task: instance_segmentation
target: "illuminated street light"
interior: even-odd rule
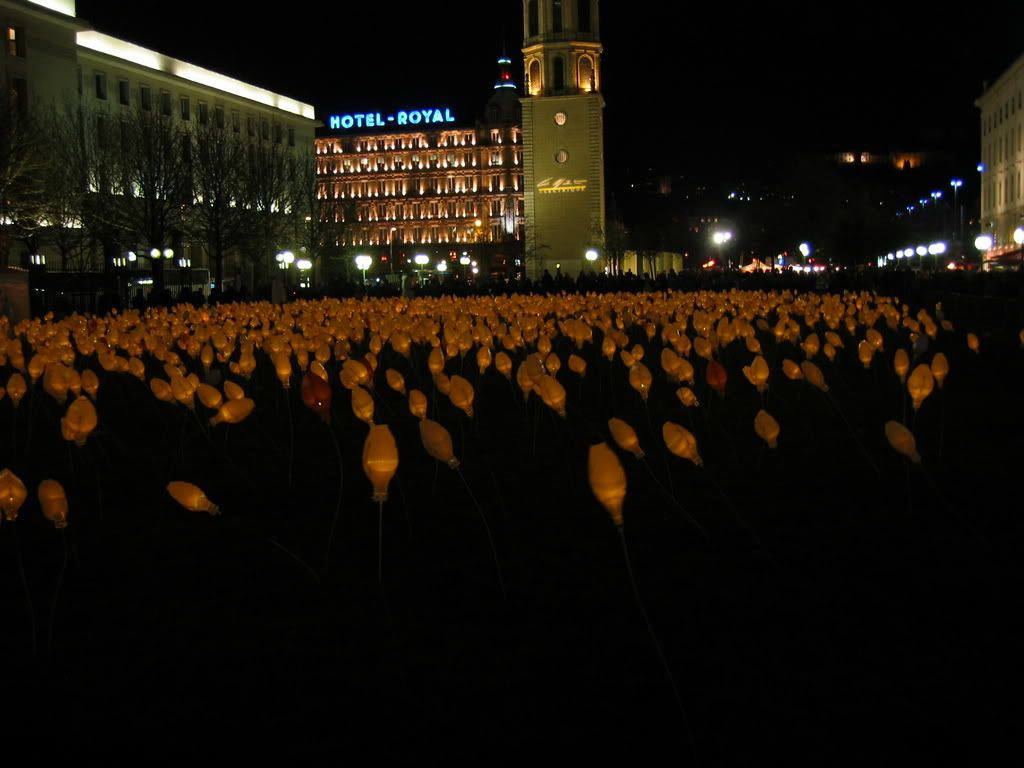
[[[447,270],[447,263],[443,261],[439,261],[436,266],[436,270],[441,273],[445,273]]]
[[[598,260],[599,256],[597,250],[593,249],[588,249],[585,254],[586,260],[590,262],[594,262]]]
[[[163,255],[165,259],[170,260],[174,258],[174,250],[171,248],[165,248],[163,251]]]
[[[459,258],[459,263],[463,266],[468,266],[470,263],[470,258],[465,253]]]
[[[928,253],[928,248],[922,245],[921,245],[916,248],[916,254],[922,257]]]
[[[358,269],[362,270],[362,280],[364,287],[366,284],[366,271],[372,264],[372,258],[368,255],[357,255],[355,258],[355,262]]]
[[[296,266],[300,273],[300,287],[305,288],[309,288],[310,286],[308,273],[312,268],[313,265],[311,260],[307,259],[301,259],[296,262]]]
[[[957,200],[959,188],[963,186],[963,182],[960,178],[955,178],[950,181],[950,185],[954,190],[954,224],[953,233],[955,241],[960,239],[962,229],[959,226],[959,216]]]
[[[927,253],[934,256],[945,254],[947,250],[947,245],[943,242],[937,242],[928,246]]]
[[[993,238],[989,235],[983,235],[978,236],[975,240],[974,244],[976,249],[979,251],[987,251],[991,249],[993,245]]]
[[[425,254],[418,254],[414,256],[414,262],[421,267],[422,267],[429,263],[429,257]]]

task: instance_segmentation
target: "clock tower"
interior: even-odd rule
[[[524,0],[524,49],[526,94],[522,99],[526,236],[525,248],[530,276],[538,279],[546,268],[553,274],[560,263],[562,273],[574,278],[581,269],[596,267],[584,258],[588,249],[602,250],[605,215],[603,115],[604,102],[601,92],[601,53],[598,0]]]

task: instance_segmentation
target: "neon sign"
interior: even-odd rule
[[[410,126],[452,124],[456,120],[450,108],[432,108],[419,110],[397,111],[393,114],[385,115],[379,112],[345,114],[328,116],[328,125],[330,130],[349,130],[355,128],[380,128],[396,126]]]

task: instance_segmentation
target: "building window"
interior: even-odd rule
[[[206,125],[208,122],[208,105],[204,102],[199,102],[198,105],[198,114],[197,112],[199,123],[202,125]]]
[[[189,121],[191,117],[190,102],[189,98],[184,96],[180,98],[180,116],[183,121]]]
[[[592,32],[592,27],[590,0],[578,0],[578,29],[582,32]]]
[[[261,136],[263,140],[269,140],[270,136],[270,124],[268,120],[264,119],[261,122]]]
[[[130,83],[126,80],[119,80],[119,103],[123,106],[130,106]]]
[[[11,77],[11,95],[13,103],[13,108],[22,116],[26,115],[28,110],[28,91],[26,79],[19,77]]]
[[[529,63],[527,89],[531,95],[539,95],[541,91],[542,85],[541,65],[538,59],[534,59]]]
[[[225,127],[225,117],[224,108],[221,106],[215,106],[215,124],[217,128],[222,129]]]
[[[557,93],[565,89],[565,62],[564,58],[560,56],[556,56],[553,63],[553,77],[554,81],[553,88]]]
[[[166,117],[171,117],[172,112],[171,105],[171,94],[167,91],[161,91],[160,97],[160,110],[162,115]]]
[[[233,111],[231,115],[232,127],[232,131],[237,134],[240,133],[240,129],[241,125],[240,115],[237,111]]]
[[[578,85],[580,90],[584,92],[592,92],[596,91],[596,84],[594,74],[594,68],[592,59],[588,56],[582,56],[579,61],[579,81]]]
[[[275,144],[281,144],[283,136],[282,127],[280,124],[275,123],[273,127],[274,139]]]
[[[295,147],[295,131],[294,127],[288,127],[288,147]]]
[[[256,135],[256,127],[255,118],[251,116],[247,116],[246,122],[247,128],[247,134],[250,138],[254,138]]]
[[[538,0],[529,0],[528,5],[528,13],[529,37],[535,37],[539,35],[539,17]]]
[[[563,30],[563,4],[562,0],[552,0],[552,29],[554,33],[561,33]]]
[[[94,73],[95,91],[96,98],[100,100],[107,100],[107,83],[105,74],[97,72],[98,73]]]
[[[10,25],[7,27],[6,46],[8,55],[21,58],[26,57],[24,38],[24,28],[20,26]]]

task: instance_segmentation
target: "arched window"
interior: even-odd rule
[[[536,37],[539,33],[539,19],[538,0],[529,0],[528,7],[528,15],[529,37]]]
[[[552,0],[552,31],[555,33],[561,33],[563,30],[563,4],[562,0]]]
[[[578,28],[580,32],[592,32],[591,9],[591,5],[590,0],[578,0],[577,6],[578,12]]]
[[[565,89],[565,61],[563,57],[559,56],[554,58],[553,67],[553,91],[560,92]]]
[[[578,86],[581,91],[589,93],[596,90],[596,85],[594,75],[594,69],[592,59],[588,56],[583,56],[579,59],[578,68]]]
[[[542,87],[542,70],[539,60],[534,59],[529,63],[528,78],[528,90],[531,95],[540,95]]]

